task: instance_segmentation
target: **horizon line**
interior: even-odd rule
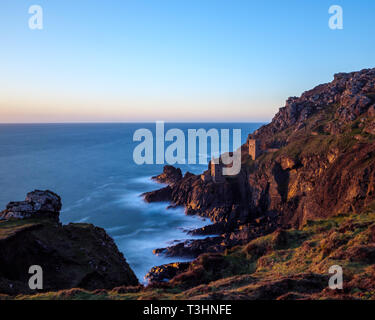
[[[44,125],[53,124],[131,124],[152,123],[156,123],[161,121],[165,123],[251,123],[266,124],[272,121],[170,121],[156,120],[154,121],[78,121],[56,122],[0,122],[0,125],[28,125],[36,124],[41,125],[46,124]]]

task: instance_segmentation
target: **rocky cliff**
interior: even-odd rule
[[[251,196],[253,204],[262,199],[255,194],[268,188],[266,211],[273,210],[282,212],[282,222],[300,226],[304,224],[307,219],[331,216],[346,212],[359,212],[375,200],[375,153],[375,69],[367,69],[359,72],[335,74],[333,81],[306,92],[299,98],[289,98],[285,107],[281,108],[270,124],[257,130],[251,137],[260,141],[264,150],[271,148],[280,148],[277,152],[271,155],[266,153],[254,164],[253,173],[249,173],[249,183],[253,190]]]
[[[108,289],[120,286],[138,285],[138,280],[111,238],[106,233],[103,229],[94,226],[90,224],[74,224],[62,225],[59,221],[59,212],[61,208],[61,201],[59,196],[52,192],[37,190],[28,194],[24,202],[11,202],[4,211],[0,213],[0,293],[5,294],[36,293],[29,289],[28,282],[31,276],[28,272],[31,265],[40,265],[43,270],[43,291],[53,291],[70,288],[103,289]]]
[[[202,177],[209,175],[208,171],[201,176],[188,173],[180,180],[162,189],[145,194],[145,201],[169,201],[174,205],[185,206],[187,214],[197,214],[210,218],[215,224],[200,230],[195,230],[195,234],[218,234],[217,237],[185,242],[168,248],[156,249],[155,253],[162,253],[172,256],[182,255],[195,257],[205,252],[222,252],[228,248],[247,243],[253,239],[273,232],[278,228],[301,228],[310,220],[333,217],[342,214],[358,214],[375,202],[375,69],[368,69],[358,72],[336,74],[332,83],[320,85],[298,97],[289,98],[270,123],[249,135],[249,139],[258,139],[262,154],[254,161],[249,157],[247,144],[242,146],[242,169],[236,177],[227,177],[221,184]]]
[[[272,233],[252,240],[243,245],[237,246],[220,253],[206,253],[201,255],[191,263],[176,263],[152,268],[148,276],[152,283],[146,287],[120,287],[109,290],[91,290],[76,289],[23,296],[18,296],[19,299],[151,299],[174,299],[195,300],[204,299],[282,300],[331,299],[362,300],[375,298],[375,205],[358,214],[344,214],[333,217],[309,221],[301,229],[279,229]],[[343,288],[334,290],[329,288],[330,266],[342,266],[343,274]],[[0,295],[0,299],[9,297]]]
[[[302,225],[308,218],[330,216],[338,213],[359,210],[375,199],[374,189],[375,113],[375,69],[368,69],[358,72],[343,74],[336,74],[333,81],[303,93],[301,97],[288,98],[285,106],[276,114],[271,123],[254,132],[248,137],[260,141],[262,155],[254,161],[249,158],[246,144],[242,148],[242,171],[235,177],[228,177],[222,184],[203,179],[200,175],[187,174],[181,179],[174,179],[173,185],[144,195],[146,201],[170,200],[173,204],[185,206],[188,214],[197,214],[208,217],[214,222],[245,223],[266,214],[278,214],[283,224]]]

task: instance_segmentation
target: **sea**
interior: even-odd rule
[[[183,258],[171,258],[153,255],[153,249],[167,246],[186,239],[199,238],[188,236],[185,231],[211,224],[209,220],[198,217],[185,215],[183,208],[167,209],[169,203],[145,203],[140,195],[145,192],[155,190],[164,186],[151,180],[151,177],[162,173],[163,164],[136,164],[133,158],[134,148],[141,143],[132,139],[137,129],[148,129],[155,135],[155,123],[70,123],[68,124],[0,124],[0,210],[3,210],[8,202],[24,200],[26,193],[36,189],[53,191],[61,196],[63,205],[60,217],[61,223],[91,223],[105,229],[114,240],[140,281],[145,284],[144,276],[154,266],[177,261],[188,261]],[[233,129],[241,129],[241,139],[244,144],[248,135],[260,127],[264,123],[165,123],[165,132],[174,128],[182,130],[187,141],[187,129],[230,129],[231,141]],[[184,173],[188,171],[197,174],[206,170],[208,164],[176,164]]]

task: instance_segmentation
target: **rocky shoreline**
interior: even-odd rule
[[[203,239],[192,239],[178,242],[177,244],[163,248],[157,248],[153,250],[153,254],[170,257],[194,259],[205,253],[221,253],[229,248],[246,243],[258,237],[271,233],[279,227],[275,214],[269,214],[257,219],[253,219],[251,222],[243,223],[248,220],[234,220],[229,221],[221,220],[220,211],[229,210],[221,207],[218,211],[212,210],[213,215],[208,216],[214,223],[203,227],[188,231],[188,234],[194,236],[208,236]],[[162,202],[169,201],[172,206],[180,205],[184,200],[174,201],[174,192],[179,193],[180,185],[200,182],[200,175],[195,175],[189,172],[182,176],[180,169],[172,166],[165,166],[162,174],[158,176],[152,177],[152,179],[167,186],[161,189],[142,194],[146,202]],[[186,270],[190,263],[184,263],[182,269],[180,263],[172,263],[153,267],[145,277],[150,283],[162,281],[167,281]],[[207,211],[204,209],[197,212],[186,210],[186,214],[197,214],[204,216]],[[210,185],[214,187],[219,187],[211,180]],[[232,210],[238,211],[238,208],[233,205]],[[230,184],[227,188],[231,188]],[[214,215],[218,212],[218,216]]]

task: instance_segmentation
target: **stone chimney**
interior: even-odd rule
[[[249,153],[250,157],[254,160],[256,160],[256,159],[261,153],[259,141],[256,139],[249,139],[248,142],[249,149]]]

